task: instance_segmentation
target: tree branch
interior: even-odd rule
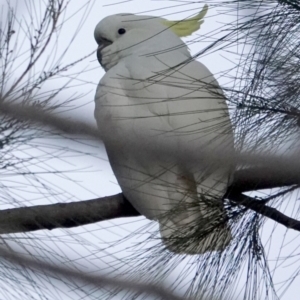
[[[274,166],[264,166],[262,167],[256,167],[241,169],[236,171],[234,175],[234,180],[231,186],[234,190],[241,193],[249,191],[265,189],[269,189],[279,187],[289,186],[293,185],[300,184],[300,172],[295,170],[295,168],[274,168]]]
[[[92,200],[68,203],[59,203],[48,205],[41,205],[30,207],[24,207],[4,210],[0,211],[0,234],[6,234],[33,231],[44,229],[51,230],[57,228],[67,228],[80,226],[95,223],[101,221],[124,217],[131,217],[140,215],[123,196],[122,194],[117,194],[115,195]]]
[[[0,211],[0,234],[5,234],[34,231],[45,229],[51,230],[57,228],[68,228],[80,226],[117,218],[141,216],[121,193],[111,196],[90,200],[68,203],[60,203],[49,205],[43,205],[10,209]],[[300,231],[300,222],[285,215],[276,209],[266,205],[266,203],[242,194],[242,191],[256,190],[262,188],[267,188],[295,184],[296,181],[299,185],[299,178],[286,179],[279,176],[277,177],[268,176],[268,171],[261,168],[253,168],[236,171],[235,178],[233,184],[229,188],[226,197],[230,200],[237,204],[242,205],[275,221],[289,228]]]
[[[236,203],[244,206],[258,213],[275,221],[276,222],[281,224],[290,229],[293,229],[297,231],[300,231],[300,221],[294,219],[285,215],[276,209],[265,204],[263,201],[255,199],[246,195],[244,195],[238,192],[233,191],[229,191],[226,197]]]

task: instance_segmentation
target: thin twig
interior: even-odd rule
[[[61,15],[62,11],[62,3],[60,3],[56,13],[52,7],[52,11],[53,15],[51,19],[52,20],[52,24],[49,35],[48,36],[41,49],[37,55],[33,60],[30,60],[26,68],[20,76],[5,94],[2,99],[5,99],[11,94],[26,75],[36,63],[40,58],[45,51],[49,44],[55,32],[58,22],[59,16]],[[50,7],[48,7],[46,11],[47,15],[49,13],[50,9]],[[38,48],[36,47],[33,52],[36,52]]]
[[[282,213],[276,209],[265,204],[263,201],[255,199],[246,195],[233,191],[229,191],[227,197],[228,198],[234,202],[244,206],[268,218],[273,220],[278,223],[290,229],[293,229],[297,231],[300,231],[300,221],[297,220],[287,216]]]

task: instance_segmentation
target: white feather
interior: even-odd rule
[[[219,149],[233,150],[233,137],[226,102],[222,92],[210,71],[201,63],[192,59],[185,44],[170,30],[163,26],[159,19],[144,21],[134,15],[115,15],[105,19],[97,25],[95,35],[112,41],[111,45],[102,50],[102,63],[107,71],[98,86],[95,98],[95,117],[105,145],[112,168],[125,196],[139,212],[148,218],[159,221],[161,235],[166,246],[173,252],[192,254],[224,249],[230,241],[231,234],[228,226],[222,200],[228,186],[232,173],[230,165],[220,160],[210,159],[200,153],[211,153]],[[126,33],[120,37],[115,32],[126,26]]]

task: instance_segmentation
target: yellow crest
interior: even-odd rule
[[[162,20],[163,24],[169,27],[174,33],[180,37],[183,37],[191,35],[191,34],[199,29],[201,25],[204,21],[203,19],[206,14],[208,10],[208,5],[205,4],[202,10],[194,17],[187,19],[176,21]]]

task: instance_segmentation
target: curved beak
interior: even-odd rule
[[[102,56],[101,51],[106,47],[112,44],[112,41],[102,38],[99,42],[98,40],[97,56],[97,58],[101,66],[103,67],[102,62]]]

